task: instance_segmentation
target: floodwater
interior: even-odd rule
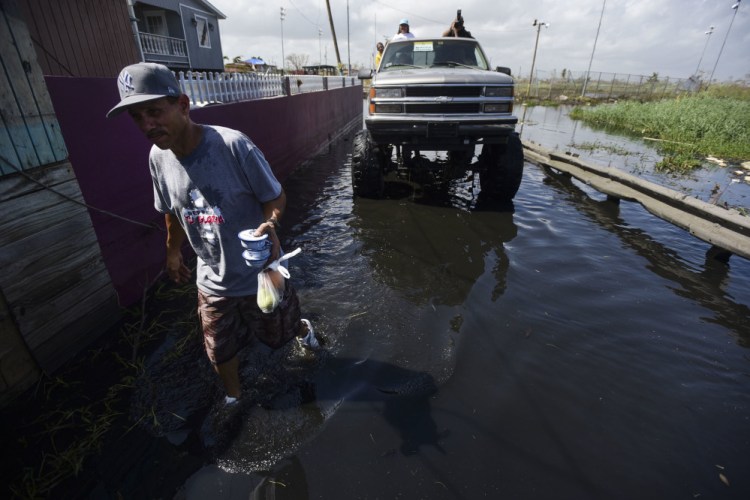
[[[568,114],[573,108],[569,106],[549,107],[524,107],[517,111],[521,122],[518,128],[523,139],[537,143],[547,148],[578,155],[582,158],[602,166],[614,167],[647,180],[705,201],[735,208],[750,209],[750,183],[745,179],[750,173],[736,164],[722,160],[726,165],[704,159],[701,169],[687,174],[666,174],[657,170],[654,165],[663,158],[658,149],[659,142],[649,138],[610,134],[594,129],[580,121],[569,119]]]
[[[146,375],[137,381],[130,408],[139,428],[107,447],[96,465],[103,479],[90,488],[88,498],[283,499],[585,499],[680,498],[747,499],[750,495],[750,262],[733,256],[728,265],[705,260],[707,244],[654,217],[636,203],[609,204],[604,196],[577,182],[549,176],[529,162],[512,211],[486,207],[477,200],[478,184],[467,177],[440,195],[427,196],[395,183],[387,185],[388,200],[352,199],[349,158],[351,134],[299,169],[285,185],[289,201],[282,237],[287,252],[299,246],[303,252],[287,262],[304,310],[325,344],[324,350],[310,354],[291,344],[276,351],[252,344],[241,355],[245,403],[224,426],[215,411],[220,391],[198,342],[175,350],[195,324],[176,325],[146,362]],[[556,109],[536,108],[525,119],[521,137],[549,147],[568,148],[577,141],[623,141],[572,123]],[[652,174],[628,155],[609,160]],[[159,420],[158,436],[143,438],[149,422]],[[744,194],[734,182],[726,192],[742,201]],[[658,155],[644,146],[640,157]]]
[[[325,352],[312,357],[294,349],[283,356],[296,383],[277,385],[272,399],[243,413],[242,429],[221,455],[187,479],[180,493],[186,498],[412,499],[495,498],[583,499],[622,498],[748,498],[750,490],[750,262],[734,256],[728,266],[705,261],[707,245],[630,203],[612,206],[600,195],[574,182],[545,176],[539,168],[528,163],[513,212],[479,208],[471,181],[458,182],[446,197],[431,200],[395,185],[387,186],[391,200],[352,200],[348,160],[349,142],[341,142],[297,172],[285,187],[291,202],[285,221],[286,247],[304,249],[289,265],[305,311],[327,344]],[[546,135],[558,136],[562,147],[571,140],[553,123],[536,120],[522,131],[538,142]]]

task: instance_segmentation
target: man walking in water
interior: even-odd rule
[[[206,352],[226,390],[225,403],[234,404],[241,396],[237,354],[240,348],[240,339],[255,325],[262,323],[256,299],[258,269],[246,265],[242,255],[243,250],[237,235],[242,230],[256,227],[256,235],[267,234],[272,244],[270,262],[279,258],[282,250],[276,233],[286,206],[286,195],[260,150],[244,134],[232,129],[195,123],[190,117],[190,101],[181,89],[173,73],[166,66],[150,63],[139,63],[125,67],[117,78],[121,100],[106,116],[111,117],[126,111],[153,145],[148,159],[153,183],[156,210],[164,214],[167,232],[166,245],[166,271],[170,279],[179,284],[186,283],[192,274],[183,261],[182,246],[186,239],[197,255],[198,311],[202,326]],[[318,344],[309,320],[297,319],[299,342],[305,347],[317,348]]]

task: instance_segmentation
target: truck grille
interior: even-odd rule
[[[407,104],[404,111],[408,114],[476,114],[480,112],[480,104],[476,103],[421,103],[417,104]]]
[[[429,86],[419,87],[407,86],[405,90],[407,97],[436,97],[440,96],[457,97],[481,97],[483,86]]]

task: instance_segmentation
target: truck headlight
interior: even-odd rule
[[[509,103],[485,103],[483,109],[484,113],[509,113],[512,109],[512,105]]]
[[[403,113],[403,106],[400,104],[375,104],[371,106],[371,113]]]
[[[370,90],[370,98],[403,98],[403,89],[398,87],[390,88],[380,88],[372,87]]]
[[[489,86],[485,88],[485,97],[513,97],[513,87],[509,86],[502,87],[498,86]]]

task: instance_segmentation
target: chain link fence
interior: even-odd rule
[[[694,78],[681,78],[661,77],[656,73],[650,76],[601,72],[590,72],[586,79],[586,72],[560,71],[548,71],[536,70],[533,80],[516,78],[516,95],[520,97],[562,101],[581,97],[600,100],[635,99],[649,100],[670,97],[683,93],[697,91],[700,87],[701,81]]]

